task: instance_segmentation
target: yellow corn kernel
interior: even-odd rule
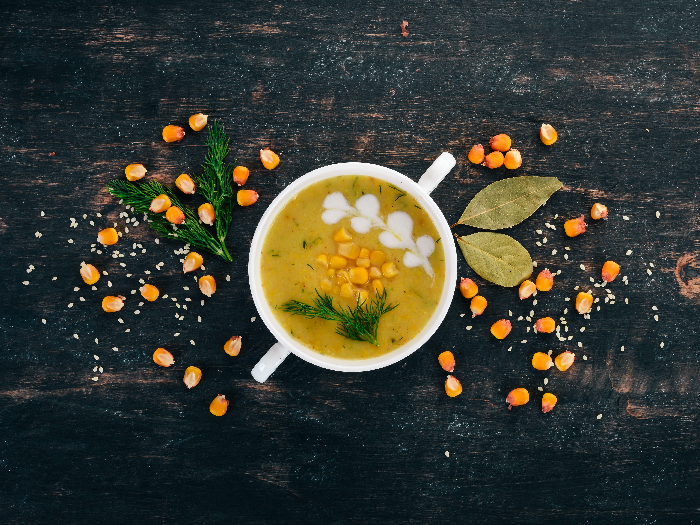
[[[553,285],[553,276],[548,269],[543,269],[538,275],[536,279],[536,287],[538,291],[546,292],[552,289]]]
[[[325,254],[321,254],[316,258],[316,262],[325,268],[328,268],[329,264],[328,256]]]
[[[260,158],[263,165],[266,169],[271,170],[279,165],[280,160],[279,156],[268,148],[264,148],[266,149],[260,150]]]
[[[508,403],[508,407],[509,411],[513,406],[520,406],[525,404],[529,402],[529,392],[524,388],[516,388],[509,393],[505,401]]]
[[[395,277],[399,273],[397,268],[394,262],[385,262],[381,267],[381,269],[383,276],[389,279]]]
[[[194,271],[201,267],[203,263],[203,259],[201,255],[196,252],[189,252],[185,258],[183,265],[183,272],[186,273]]]
[[[519,168],[522,164],[522,159],[521,155],[519,151],[515,149],[512,149],[506,153],[504,157],[504,165],[506,168],[511,170]]]
[[[165,126],[162,132],[162,136],[165,142],[171,142],[180,141],[185,136],[185,132],[183,128],[179,126],[169,125]]]
[[[537,320],[534,326],[535,332],[540,333],[552,333],[556,328],[556,324],[554,319],[550,317],[546,317]]]
[[[173,224],[179,225],[185,223],[185,217],[184,213],[181,209],[176,206],[170,206],[166,211],[165,217],[167,221]]]
[[[177,177],[175,183],[176,187],[186,194],[195,194],[195,184],[192,178],[187,174],[182,174]]]
[[[355,263],[358,267],[362,267],[368,269],[370,266],[370,260],[367,258],[362,258],[358,257],[355,262]]]
[[[593,297],[591,293],[585,292],[579,292],[576,298],[575,303],[575,308],[579,314],[585,314],[589,313],[592,307],[593,301]]]
[[[478,294],[478,286],[471,279],[467,278],[461,278],[459,289],[464,298],[470,299]]]
[[[337,270],[337,269],[341,269],[346,267],[347,265],[347,259],[344,257],[337,255],[332,255],[329,262],[330,267]]]
[[[468,160],[475,164],[481,164],[484,160],[485,155],[483,146],[480,144],[478,144],[473,146],[470,150],[468,154]]]
[[[451,375],[448,375],[445,384],[445,391],[449,397],[456,397],[462,393],[462,386],[458,379]]]
[[[249,206],[253,204],[257,201],[259,196],[258,193],[253,190],[239,190],[237,193],[237,203],[241,206]]]
[[[333,237],[334,241],[339,242],[344,242],[351,241],[352,239],[352,235],[344,228],[342,228],[336,232]]]
[[[602,268],[602,280],[607,283],[608,282],[612,282],[616,278],[619,273],[620,269],[619,265],[613,261],[606,261]]]
[[[171,202],[169,197],[165,194],[160,194],[152,200],[149,208],[152,212],[156,213],[160,213],[164,212],[171,207]]]
[[[367,283],[368,279],[368,272],[366,268],[362,267],[354,267],[349,269],[348,273],[349,275],[349,281],[354,284],[363,285]]]
[[[163,348],[158,348],[154,351],[153,358],[154,362],[159,365],[164,367],[168,367],[174,364],[174,357],[170,352]]]
[[[500,340],[504,339],[510,332],[512,328],[510,321],[506,319],[501,319],[492,325],[490,330],[493,336]]]
[[[224,349],[225,353],[231,356],[238,356],[240,352],[242,344],[242,336],[232,336],[224,345]]]
[[[350,283],[346,283],[341,285],[340,290],[340,295],[346,298],[350,298],[355,295],[355,291],[353,285]]]
[[[139,180],[143,178],[147,172],[146,168],[141,164],[129,164],[125,169],[125,173],[127,181],[135,181]]]
[[[208,297],[211,297],[216,291],[216,286],[215,279],[209,275],[205,275],[200,278],[198,282],[199,286],[201,292]]]
[[[544,393],[542,399],[542,409],[543,413],[547,413],[553,409],[557,402],[556,396],[550,393]]]
[[[190,389],[194,387],[200,382],[202,375],[201,369],[193,366],[189,366],[185,371],[183,380],[188,389]]]
[[[380,267],[385,262],[386,258],[385,254],[382,251],[376,250],[370,252],[369,258],[372,266]]]
[[[98,232],[97,241],[105,246],[109,245],[113,245],[117,243],[119,237],[116,228],[107,228]]]
[[[340,286],[341,285],[349,282],[349,275],[347,271],[343,269],[336,271],[336,284]]]
[[[80,274],[82,278],[86,284],[91,285],[95,284],[100,278],[100,274],[98,270],[92,264],[87,264],[83,262],[80,268]]]
[[[326,273],[328,277],[334,277],[336,274],[336,270],[331,268],[329,269],[328,269]]]
[[[592,219],[597,220],[607,218],[608,210],[606,206],[599,203],[596,203],[592,206],[590,214]]]
[[[225,395],[219,394],[211,403],[209,408],[211,413],[216,416],[222,416],[226,413],[228,408],[229,402],[225,397]]]
[[[566,371],[574,363],[575,359],[575,354],[569,351],[566,351],[556,356],[554,362],[557,368],[561,371]]]
[[[203,129],[207,124],[208,119],[208,115],[205,115],[201,113],[198,113],[191,116],[188,120],[189,125],[193,131],[199,131]]]
[[[524,280],[521,284],[519,288],[519,297],[522,301],[522,299],[526,299],[530,297],[534,294],[536,290],[536,284],[529,280]]]
[[[360,249],[359,258],[364,258],[369,259],[370,253],[371,253],[369,249],[364,247]]]
[[[327,293],[331,291],[332,287],[332,282],[327,279],[323,279],[319,284],[321,290]]]
[[[551,358],[548,354],[541,352],[536,352],[532,358],[532,365],[535,369],[543,371],[551,368],[554,364]]]
[[[369,293],[364,289],[358,289],[357,291],[356,289],[356,294],[358,301],[361,306],[369,297]]]
[[[243,185],[247,182],[250,173],[248,168],[243,166],[238,166],[232,171],[233,181],[239,186]]]
[[[102,307],[105,312],[111,313],[120,311],[123,307],[125,298],[122,296],[105,296],[102,301]]]
[[[338,254],[352,260],[356,259],[359,256],[360,248],[358,245],[353,242],[343,242],[338,244]]]
[[[143,298],[150,302],[153,302],[157,300],[159,296],[159,290],[156,286],[149,284],[144,284],[139,290]]]
[[[369,277],[372,279],[378,279],[382,277],[383,275],[380,268],[378,268],[374,266],[373,266],[369,268]]]
[[[204,203],[198,207],[198,215],[200,219],[203,223],[212,226],[215,220],[215,211],[211,203]]]
[[[375,294],[382,295],[384,291],[384,286],[380,279],[373,279],[371,283],[373,290],[374,288]]]
[[[586,231],[587,225],[585,222],[583,214],[580,217],[566,221],[564,225],[564,229],[567,236],[572,237],[578,236]]]
[[[449,351],[445,351],[439,354],[438,359],[440,366],[446,371],[450,373],[454,371],[455,365],[455,359],[453,353]]]
[[[540,133],[539,133],[542,143],[549,146],[555,143],[558,137],[556,130],[549,124],[542,124],[540,129]]]
[[[504,161],[504,155],[499,151],[494,151],[485,157],[484,164],[487,168],[494,169],[499,167],[503,165]]]
[[[511,140],[509,136],[505,134],[500,134],[491,138],[489,144],[492,150],[506,153],[511,147]]]
[[[487,305],[487,300],[482,296],[478,295],[471,298],[470,308],[473,315],[472,316],[474,319],[477,315],[481,315],[484,311]]]

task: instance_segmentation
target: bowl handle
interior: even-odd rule
[[[451,170],[455,166],[456,161],[453,155],[447,152],[442,152],[440,156],[436,159],[420,178],[417,184],[429,195]]]
[[[257,381],[261,383],[265,382],[290,353],[290,351],[280,343],[276,342],[260,360],[251,371],[253,378]]]

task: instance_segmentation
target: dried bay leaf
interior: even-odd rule
[[[531,276],[533,268],[532,260],[527,250],[516,240],[506,234],[487,232],[481,232],[457,238],[460,247],[469,266],[479,275],[486,280],[505,287],[511,287],[516,286]]]
[[[465,224],[482,229],[493,230],[508,228],[518,224],[533,214],[539,207],[543,205],[552,194],[562,187],[562,183],[555,177],[522,176],[504,179],[491,184],[479,192],[468,205],[457,224]]]

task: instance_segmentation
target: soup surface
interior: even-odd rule
[[[383,180],[366,176],[347,175],[322,180],[302,190],[277,215],[264,240],[261,256],[261,280],[266,299],[279,322],[292,337],[318,353],[346,359],[367,359],[390,352],[408,342],[420,332],[432,315],[440,300],[445,274],[444,251],[435,226],[429,216],[412,196]],[[282,311],[282,305],[292,300],[312,305],[318,294],[332,298],[334,307],[357,308],[358,299],[366,305],[385,290],[387,304],[397,306],[379,318],[376,346],[370,342],[353,340],[336,333],[337,322],[316,317],[312,319]]]

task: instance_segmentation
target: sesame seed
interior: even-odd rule
[[[535,261],[533,261],[533,267],[537,267],[537,262]]]
[[[525,339],[521,341],[521,344],[523,344],[527,343],[527,340]]]
[[[35,236],[36,238],[40,238],[42,236],[41,232],[37,231],[36,233],[35,231]]]
[[[140,314],[140,310],[135,310],[134,313],[135,314],[137,315]]]
[[[130,331],[130,328],[128,328],[124,331],[127,333],[131,332]]]
[[[583,325],[580,329],[580,332],[584,332],[586,327],[584,326]]]
[[[534,301],[533,299],[533,306],[536,306],[538,302],[536,298]]]
[[[466,330],[471,330],[472,328],[472,326],[468,326],[467,325]]]
[[[570,302],[570,297],[566,297],[564,300],[568,302],[569,300]]]
[[[202,298],[201,302],[201,306],[204,306],[204,301]]]
[[[96,376],[91,378],[93,381],[98,381],[99,378]]]
[[[77,333],[74,333],[73,336],[75,339],[79,339],[79,337]]]
[[[557,254],[557,250],[555,249],[552,250],[552,255],[556,255]]]
[[[649,269],[645,270],[647,271],[648,275],[652,275],[652,271]]]
[[[587,360],[588,358],[585,354],[583,357],[583,360]]]
[[[532,321],[532,318],[529,316],[527,316],[526,319],[529,323],[530,322]]]
[[[567,339],[567,340],[571,340],[573,339],[573,335],[569,335]]]
[[[512,311],[509,310],[508,312],[509,316],[512,316]],[[462,315],[464,315],[463,313]]]
[[[545,237],[542,239],[542,243],[545,244],[547,243],[547,237]]]
[[[99,368],[99,372],[102,373],[103,373],[103,367],[100,366]]]
[[[578,342],[577,344],[579,348],[582,348],[583,346],[582,342]]]
[[[538,241],[537,240],[536,245],[539,247],[543,246],[542,245],[542,243]]]
[[[543,382],[545,386],[546,385],[547,385],[549,381],[549,379],[548,378],[544,378]]]
[[[537,231],[536,229],[536,233],[539,235],[540,235],[544,232],[543,231],[538,229]]]
[[[600,414],[598,414],[597,418],[598,420],[602,419],[603,415],[602,413]]]
[[[631,249],[629,250],[627,250],[626,255],[628,256],[632,254],[634,252]]]
[[[566,260],[568,260],[568,254],[564,254],[565,261]]]
[[[201,322],[201,316],[198,316],[198,322],[202,323]]]
[[[649,265],[651,268],[655,268],[654,264],[650,262]]]
[[[631,220],[629,218],[629,216],[623,215],[623,220],[627,221]]]
[[[655,214],[657,219],[660,218],[660,212],[658,211],[657,210]]]
[[[563,312],[565,315],[568,313],[568,308],[565,308]]]
[[[518,321],[522,321],[523,320],[523,316],[519,316],[517,319]]]
[[[664,348],[665,344],[664,342],[660,342],[660,348]]]
[[[190,340],[191,345],[195,345],[195,341],[194,340]]]
[[[585,271],[585,269],[586,269],[584,264],[580,264],[580,266],[581,270]]]
[[[256,318],[257,317],[251,317],[251,322],[255,322]]]
[[[531,328],[528,326],[526,330],[527,333],[529,333]]]
[[[118,318],[118,322],[121,324],[125,323],[124,322],[122,318]]]
[[[98,370],[98,366],[95,366],[92,370],[94,371],[92,372],[97,372]]]
[[[45,216],[45,215],[44,211],[41,211],[40,214],[40,216],[43,216],[41,217]]]
[[[68,306],[68,308],[72,308],[74,304],[75,303],[69,303]]]
[[[591,277],[589,278],[590,282],[595,282],[595,280]],[[599,284],[598,287],[600,286]]]
[[[46,319],[41,319],[42,323],[45,324],[46,324]]]
[[[652,310],[656,311],[658,310],[657,306],[653,305],[655,306],[652,306]]]
[[[543,387],[539,386],[537,387],[538,391],[543,391]]]
[[[158,238],[156,238],[155,241],[156,244],[160,244],[158,243],[160,242]]]
[[[29,281],[25,281],[27,280],[23,281],[22,284],[26,286],[27,285],[29,285]]]
[[[658,322],[659,318],[659,317],[658,315],[654,315],[654,320]]]
[[[509,347],[507,351],[510,352],[512,350],[512,346],[510,347]]]

